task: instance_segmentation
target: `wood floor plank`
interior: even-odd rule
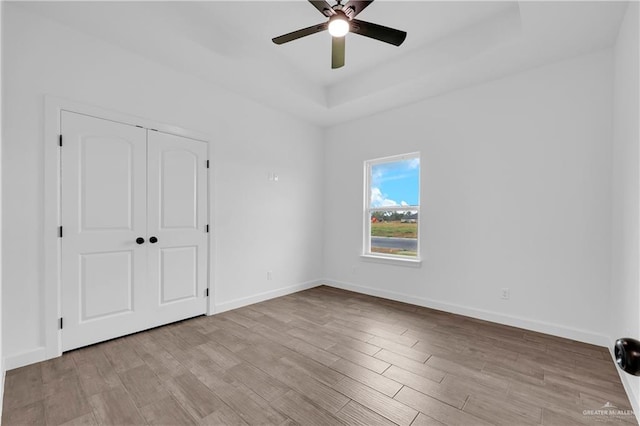
[[[455,426],[478,425],[487,426],[491,425],[491,423],[465,412],[455,408],[438,400],[421,393],[408,387],[403,387],[394,399],[414,409],[427,414],[431,417],[439,421],[448,425]]]
[[[523,368],[522,364],[515,362],[509,362],[504,361],[500,362],[486,362],[481,371],[486,374],[501,379],[529,383],[535,385],[541,385],[544,383],[545,377],[541,370],[532,370]]]
[[[243,349],[247,347],[247,343],[243,339],[239,337],[234,333],[228,330],[224,329],[218,329],[208,335],[211,340],[216,342],[224,346],[232,352],[236,352]]]
[[[98,426],[99,424],[95,417],[96,416],[92,412],[76,418],[62,424],[61,426]]]
[[[248,363],[244,362],[229,369],[229,373],[246,386],[251,389],[263,398],[268,401],[275,399],[287,392],[290,388],[280,381],[264,372],[258,368]]]
[[[33,408],[26,408],[33,403],[44,400],[44,395],[41,365],[38,363],[12,370],[6,373],[5,382],[5,388],[9,391],[4,393],[3,408],[3,413],[9,412],[20,407],[25,407],[26,410],[33,410]]]
[[[89,396],[107,391],[122,385],[120,378],[108,364],[105,357],[104,362],[105,364],[98,366],[91,362],[82,363],[77,366],[77,371],[80,384],[86,395]]]
[[[382,374],[390,365],[389,363],[362,353],[339,344],[335,344],[326,349],[328,351],[342,358],[380,374]]]
[[[576,418],[568,414],[568,412],[564,410],[558,410],[550,408],[543,408],[543,419],[542,424],[546,426],[578,426],[586,424],[588,420],[584,418]]]
[[[46,384],[52,381],[76,374],[76,366],[72,357],[57,357],[41,363],[42,375],[42,382]]]
[[[274,407],[292,419],[300,424],[309,425],[325,426],[332,425],[338,425],[343,424],[338,418],[314,405],[301,395],[291,389],[290,391],[280,397],[272,402]]]
[[[112,390],[91,396],[90,401],[95,416],[99,424],[104,425],[111,425],[115,426],[128,425],[138,425],[146,423],[143,418],[128,395],[124,388],[117,388]]]
[[[375,390],[380,392],[388,396],[392,397],[403,387],[400,383],[351,362],[342,358],[332,364],[332,368],[347,376],[364,384]]]
[[[220,409],[226,405],[189,371],[188,372],[165,382],[165,385],[173,396],[189,414],[197,420],[199,420]]]
[[[208,338],[205,334],[201,332],[199,328],[194,326],[192,321],[183,321],[176,324],[170,331],[176,338],[184,341],[187,345],[192,346],[198,346],[203,344],[207,342]]]
[[[394,365],[384,372],[384,376],[420,392],[460,409],[463,407],[469,395],[464,392],[454,392],[449,390],[437,382],[427,380],[422,376],[410,372],[402,369]]]
[[[304,357],[294,353],[281,358],[281,362],[287,365],[294,366],[305,372],[309,376],[329,386],[332,385],[343,379],[344,375],[333,368],[328,367],[315,361],[315,360]]]
[[[394,426],[394,423],[382,416],[370,410],[358,403],[352,400],[336,413],[336,417],[338,418],[347,425],[362,426]]]
[[[244,315],[242,315],[242,311],[239,310],[235,311],[228,311],[224,313],[224,318],[230,321],[234,322],[243,327],[250,329],[257,325],[261,324],[260,323]]]
[[[411,359],[387,350],[383,349],[375,355],[375,357],[389,363],[436,382],[441,382],[445,375],[442,371],[420,362]]]
[[[11,409],[4,408],[2,415],[2,424],[9,425],[32,425],[37,426],[45,424],[45,412],[43,399],[25,405],[21,405]]]
[[[250,424],[277,424],[285,420],[283,416],[277,411],[272,408],[266,401],[239,381],[235,381],[231,375],[227,375],[225,370],[212,362],[208,363],[203,363],[192,369],[193,374],[214,394],[234,411],[246,422]]]
[[[254,330],[263,336],[315,361],[328,366],[335,362],[339,357],[311,344],[287,334],[275,330],[269,327],[260,325],[254,328]]]
[[[394,340],[390,340],[382,337],[374,336],[368,343],[375,345],[416,361],[423,363],[428,360],[431,354],[414,349],[409,346],[398,344]],[[417,339],[415,342],[417,343]]]
[[[373,338],[367,342],[379,346],[371,340],[376,339],[383,339],[388,342],[391,342],[411,348],[418,340],[408,336],[401,335],[407,328],[401,328],[396,331],[390,331],[387,329],[376,326],[369,325],[368,321],[354,321],[350,327],[373,335]],[[348,326],[349,322],[345,321],[343,322],[337,322],[344,326]]]
[[[308,372],[300,368],[296,364],[289,363],[287,359],[282,359],[283,363],[275,365],[268,371],[292,389],[312,400],[318,407],[322,408],[331,413],[337,412],[348,403],[349,399],[332,388],[308,375]]]
[[[350,378],[346,377],[332,387],[333,388],[371,410],[401,426],[410,425],[417,415],[418,411],[400,402],[372,389],[365,385]]]
[[[161,382],[148,366],[145,364],[123,372],[119,375],[124,386],[137,407],[141,407],[162,400],[169,398],[169,392],[163,387]]]
[[[209,341],[201,345],[197,346],[203,352],[214,362],[226,369],[231,368],[236,365],[240,364],[243,361],[239,358],[231,351],[222,345],[218,344],[213,341]]]
[[[169,396],[139,409],[148,424],[153,425],[194,425],[198,424],[194,418],[186,412],[178,402],[173,397]]]
[[[412,426],[441,426],[445,425],[445,424],[434,419],[420,412],[414,421],[411,425]]]
[[[113,367],[116,372],[119,373],[145,364],[143,361],[131,346],[122,339],[117,339],[113,341],[106,342],[102,348],[104,354]]]
[[[46,423],[52,425],[59,425],[91,412],[92,408],[80,384],[79,379],[76,375],[68,375],[59,378],[44,385],[44,391],[45,395],[44,404]]]
[[[199,424],[205,426],[230,425],[239,426],[247,424],[237,413],[228,406],[224,406],[212,413],[206,417],[200,420]]]
[[[184,365],[179,362],[168,352],[164,350],[161,350],[153,354],[144,353],[141,357],[145,363],[154,373],[159,379],[163,382],[180,375],[188,371]]]
[[[349,325],[348,322],[345,322],[335,319],[325,325],[328,330],[339,333],[349,337],[367,343],[372,337],[373,339],[374,335],[361,330],[358,328],[354,328]]]
[[[471,395],[464,407],[464,411],[491,423],[497,425],[511,426],[515,424],[522,425],[537,425],[541,423],[542,419],[542,409],[524,401],[502,398],[496,398],[486,394],[482,395]]]
[[[333,340],[329,339],[325,337],[320,333],[310,332],[307,330],[296,327],[293,327],[287,331],[287,334],[297,338],[317,347],[325,350],[330,347],[337,343]]]

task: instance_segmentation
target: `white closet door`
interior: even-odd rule
[[[147,280],[146,244],[136,244],[136,238],[146,238],[147,215],[146,208],[147,195],[146,188],[146,130],[144,129],[73,113],[62,112],[62,125],[64,140],[61,169],[61,196],[63,235],[61,242],[61,300],[64,325],[62,336],[63,351],[130,333],[145,327],[147,313],[151,310]]]
[[[164,323],[203,314],[206,310],[206,302],[208,242],[206,230],[207,222],[207,143],[154,131],[148,131],[148,232],[150,243],[148,247],[148,274],[153,300],[154,316]]]

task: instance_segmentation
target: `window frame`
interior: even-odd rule
[[[420,152],[411,152],[413,153],[402,154],[368,160],[364,160],[364,197],[363,220],[363,251],[361,257],[367,260],[381,261],[385,263],[392,263],[420,265],[421,261],[420,241],[421,219],[420,209],[421,199],[421,171],[422,162]],[[418,177],[418,204],[414,206],[371,207],[371,175],[372,167],[377,165],[409,160],[416,158],[420,160],[420,167]],[[416,253],[416,257],[374,252],[371,251],[371,214],[377,211],[407,211],[405,210],[417,211],[417,217],[416,223],[417,227],[416,241],[417,245]]]

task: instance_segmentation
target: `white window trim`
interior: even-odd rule
[[[420,159],[420,152],[415,152],[404,154],[364,161],[364,183],[363,234],[363,252],[361,256],[362,260],[384,263],[396,264],[410,266],[421,266],[420,234],[421,228],[420,222],[421,218],[420,209],[420,182],[422,170],[420,170],[420,178],[418,182],[418,206],[369,207],[371,199],[371,184],[370,179],[372,166],[387,163],[401,161],[416,158]],[[378,211],[403,211],[408,210],[417,211],[418,215],[417,224],[417,253],[416,257],[412,257],[397,255],[371,252],[371,221],[370,217],[371,213]]]

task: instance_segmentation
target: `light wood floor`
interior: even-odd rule
[[[6,425],[178,424],[327,425],[345,423],[363,425],[526,425],[535,424],[556,425],[617,423],[636,424],[633,416],[601,416],[585,414],[585,410],[597,410],[608,402],[623,410],[631,409],[607,349],[405,304],[324,287],[320,287],[218,315],[196,318],[66,353],[62,357],[7,372],[2,423]]]

